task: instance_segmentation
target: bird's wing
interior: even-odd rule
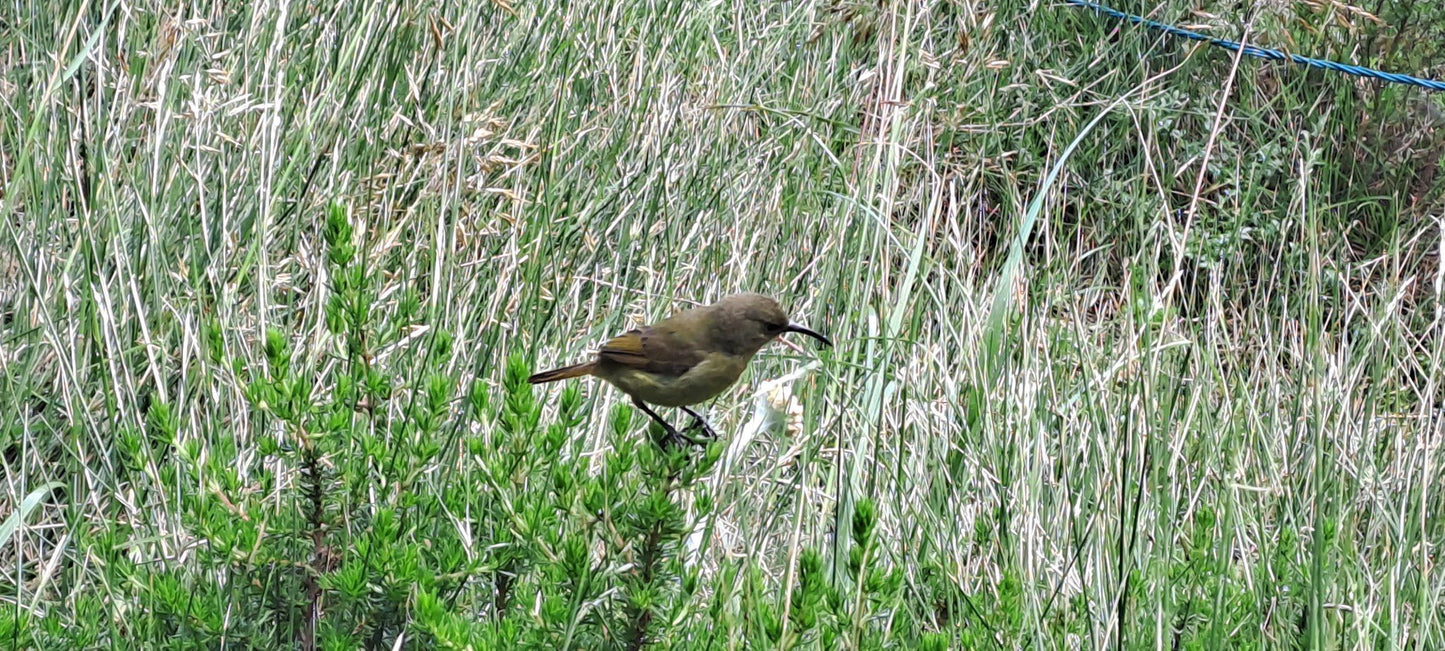
[[[668,346],[661,343],[666,336],[651,326],[629,331],[610,340],[599,350],[599,357],[603,360],[648,372],[674,376],[681,376],[702,360],[703,356],[690,346]]]

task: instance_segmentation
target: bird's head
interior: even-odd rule
[[[787,332],[796,332],[815,338],[825,346],[832,347],[831,341],[820,333],[790,321],[787,315],[778,303],[769,297],[753,293],[742,293],[725,297],[716,304],[716,308],[729,318],[721,320],[739,331],[727,334],[755,350],[777,337]]]

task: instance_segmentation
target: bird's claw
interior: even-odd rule
[[[716,440],[718,435],[701,415],[690,409],[684,408],[692,417],[692,421],[684,431],[692,432],[693,431],[701,430],[703,438],[710,440]]]
[[[663,439],[664,444],[671,443],[675,443],[679,444],[683,442],[693,446],[702,447],[706,447],[706,442],[690,436],[686,432],[692,432],[696,427],[690,426],[683,430],[670,433]],[[706,438],[715,438],[709,430]]]
[[[651,418],[664,432],[663,436],[654,440],[664,449],[670,449],[675,446],[681,446],[685,443],[697,447],[706,447],[706,442],[718,439],[717,434],[700,414],[687,407],[681,408],[687,413],[692,416],[693,420],[687,427],[680,431],[658,415],[642,401],[634,398],[634,404]],[[687,433],[702,431],[704,441],[700,441]]]
[[[699,418],[694,418],[687,428],[682,431],[690,432],[701,431],[702,437],[709,440],[715,440],[718,436],[705,421]]]

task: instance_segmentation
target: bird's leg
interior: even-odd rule
[[[646,414],[654,421],[661,426],[669,437],[677,436],[680,433],[670,424],[643,402],[639,399],[635,398],[633,400],[635,406],[642,410]]]
[[[693,421],[687,429],[689,431],[696,429],[702,430],[706,438],[714,440],[719,437],[715,431],[703,416],[689,407],[684,406],[680,408],[693,417]]]
[[[684,441],[697,446],[698,442],[680,432],[639,399],[634,398],[633,403],[663,428],[666,434],[660,443],[665,449],[669,443],[674,443],[680,441]]]

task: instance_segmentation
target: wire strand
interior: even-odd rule
[[[1445,81],[1425,79],[1402,74],[1385,72],[1369,68],[1301,56],[1277,50],[1248,45],[1242,46],[1237,42],[1211,37],[1207,35],[1125,13],[1088,0],[1065,0],[1068,4],[1087,9],[1135,24],[1142,25],[1171,35],[1204,42],[1233,51],[1243,50],[1246,55],[1269,60],[1286,61],[1301,65],[1325,69],[1352,75],[1378,79],[1395,83],[1411,85],[1435,91],[1445,91]]]

